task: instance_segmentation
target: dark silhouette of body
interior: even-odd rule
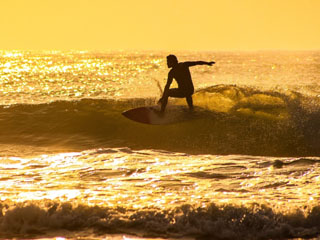
[[[193,110],[193,104],[192,95],[194,92],[194,88],[190,72],[188,67],[199,65],[207,65],[212,66],[215,62],[196,61],[194,62],[180,62],[179,64],[177,57],[174,55],[168,55],[167,58],[167,66],[171,69],[168,74],[168,79],[162,96],[159,102],[161,105],[161,112],[164,113],[169,97],[182,98],[186,98],[186,100],[190,110]],[[170,89],[170,86],[173,80],[174,78],[178,84],[178,88],[174,88]]]

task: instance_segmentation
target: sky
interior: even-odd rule
[[[320,50],[320,0],[0,0],[0,49],[9,50],[70,50],[167,50],[271,50]]]

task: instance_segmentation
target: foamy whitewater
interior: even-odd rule
[[[135,107],[155,105],[165,84],[168,71],[165,57],[172,52],[71,52],[49,51],[36,52],[16,51],[0,51],[0,238],[28,238],[45,239],[49,238],[118,239],[152,239],[156,238],[209,239],[293,239],[320,238],[320,55],[320,51],[284,52],[174,52],[180,61],[216,61],[215,66],[192,66],[191,71],[196,91],[193,97],[196,111],[189,120],[166,125],[145,125],[128,120],[120,113]],[[169,99],[169,109],[177,105],[187,107],[184,99]]]

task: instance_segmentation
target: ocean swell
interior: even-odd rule
[[[124,111],[136,107],[156,104],[156,99],[129,99],[125,100],[101,99],[84,99],[76,101],[59,101],[43,104],[19,104],[0,107],[0,144],[19,144],[51,146],[68,146],[74,148],[84,149],[102,147],[129,147],[135,149],[144,149],[149,148],[192,153],[229,154],[269,155],[280,156],[320,156],[320,107],[318,98],[305,96],[296,92],[262,91],[248,87],[240,87],[232,85],[219,85],[200,90],[194,94],[194,103],[196,107],[196,113],[189,120],[166,125],[156,126],[137,123],[129,120],[120,114]],[[184,99],[170,100],[170,105],[186,105]]]

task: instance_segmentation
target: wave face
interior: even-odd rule
[[[151,105],[155,105],[155,99],[104,100],[100,99],[84,99],[76,101],[58,101],[41,104],[19,104],[7,106],[3,105],[0,109],[0,144],[18,144],[42,146],[62,146],[80,149],[103,147],[129,147],[135,149],[160,149],[190,153],[231,154],[238,154],[286,156],[320,156],[320,106],[318,97],[308,97],[296,92],[261,91],[253,88],[230,85],[219,85],[202,89],[194,94],[194,103],[196,107],[196,114],[191,120],[160,126],[155,126],[140,124],[122,117],[121,112],[136,107]],[[170,101],[171,105],[186,105],[182,100]]]

